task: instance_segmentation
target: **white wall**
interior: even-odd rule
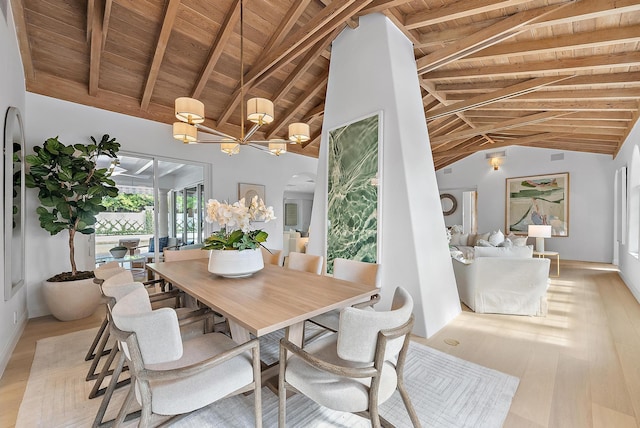
[[[625,244],[619,243],[618,251],[620,275],[638,301],[640,302],[640,260],[629,253],[628,242],[629,242],[628,236],[625,240]],[[633,150],[640,147],[640,122],[637,122],[615,159],[613,163],[614,170],[624,166],[629,167],[628,176],[631,176],[632,168],[631,162]],[[611,191],[613,191],[613,181],[611,178],[609,181]],[[635,171],[638,175],[640,171]]]
[[[327,143],[329,130],[382,111],[382,164],[380,180],[381,208],[378,213],[380,236],[382,276],[381,307],[389,307],[393,292],[397,286],[404,286],[414,298],[415,334],[430,337],[461,311],[445,234],[445,228],[429,143],[412,44],[383,14],[371,14],[360,18],[358,29],[346,29],[333,41],[322,134],[322,139],[308,252],[325,255],[326,237],[327,165],[328,154]]]
[[[268,246],[275,249],[282,248],[282,199],[285,186],[293,174],[316,172],[317,159],[289,153],[283,156],[275,157],[249,147],[243,147],[240,154],[230,157],[221,153],[217,145],[185,145],[171,138],[171,125],[159,123],[29,93],[26,98],[28,113],[26,120],[27,152],[32,153],[33,145],[41,145],[46,138],[58,135],[63,143],[68,144],[87,141],[91,135],[100,137],[104,132],[116,138],[121,144],[121,151],[186,161],[203,163],[207,170],[205,176],[205,197],[233,201],[237,200],[239,182],[264,184],[266,188],[265,203],[273,206],[277,220],[263,225],[263,229],[269,233]],[[41,295],[41,281],[59,272],[70,269],[68,254],[67,233],[63,232],[53,237],[40,228],[35,211],[38,204],[37,195],[33,189],[27,189],[27,244],[26,248],[28,264],[27,281],[29,317],[49,314]],[[76,236],[76,260],[79,269],[93,269],[93,261],[87,236]]]
[[[446,175],[441,168],[436,174],[439,188],[459,188],[476,186],[477,190],[478,214],[478,233],[500,229],[505,230],[506,178],[553,173],[568,172],[570,184],[569,199],[569,237],[546,238],[545,249],[560,252],[561,259],[611,263],[613,256],[611,237],[613,226],[613,176],[614,170],[611,156],[567,151],[561,152],[552,150],[511,146],[506,149],[507,155],[498,171],[494,171],[490,166],[484,152],[474,154],[447,167],[453,171]],[[550,155],[563,152],[565,160],[551,161]]]
[[[0,61],[0,111],[2,115],[3,130],[4,128],[4,117],[9,106],[18,107],[24,119],[26,114],[25,107],[25,85],[22,64],[17,41],[10,2],[6,2],[8,6],[6,18],[0,13]],[[4,302],[4,246],[0,246],[0,260],[2,260],[2,269],[0,275],[3,279],[3,288],[0,292],[0,376],[2,375],[12,351],[24,327],[27,318],[26,287],[21,287],[10,300]],[[4,162],[0,162],[0,174],[4,174]],[[3,135],[2,140],[4,147],[4,131],[0,131]],[[14,324],[14,314],[17,320]]]

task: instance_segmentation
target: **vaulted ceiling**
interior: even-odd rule
[[[244,95],[266,97],[275,102],[275,121],[264,129],[263,138],[285,137],[288,123],[302,121],[311,124],[311,142],[289,149],[310,156],[318,155],[332,40],[344,27],[358,27],[358,17],[379,11],[393,21],[413,43],[435,167],[442,168],[477,151],[516,145],[615,155],[638,118],[640,95],[640,0],[244,0]],[[202,100],[206,106],[207,126],[239,136],[240,116],[240,0],[11,0],[28,91],[166,123],[174,123],[173,104],[175,97],[189,96]]]

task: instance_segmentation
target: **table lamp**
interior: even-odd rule
[[[552,235],[552,229],[551,225],[528,225],[528,236],[536,238],[536,252],[545,252],[544,245],[544,238],[550,238]]]

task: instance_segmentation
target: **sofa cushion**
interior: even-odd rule
[[[490,233],[491,232],[486,232],[488,233],[480,233],[476,234],[473,241],[468,243],[471,246],[476,246],[480,240],[488,241]]]
[[[475,258],[484,257],[499,257],[522,258],[531,258],[533,254],[533,246],[517,247],[516,246],[510,247],[487,247],[475,246],[474,249],[474,254]]]

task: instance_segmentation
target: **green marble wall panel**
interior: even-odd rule
[[[376,263],[377,259],[377,237],[378,221],[377,217],[378,197],[377,176],[378,172],[379,134],[379,115],[377,114],[333,130],[329,131],[328,177],[328,197],[327,208],[328,212],[327,261],[327,272],[333,272],[333,259],[340,258]]]

